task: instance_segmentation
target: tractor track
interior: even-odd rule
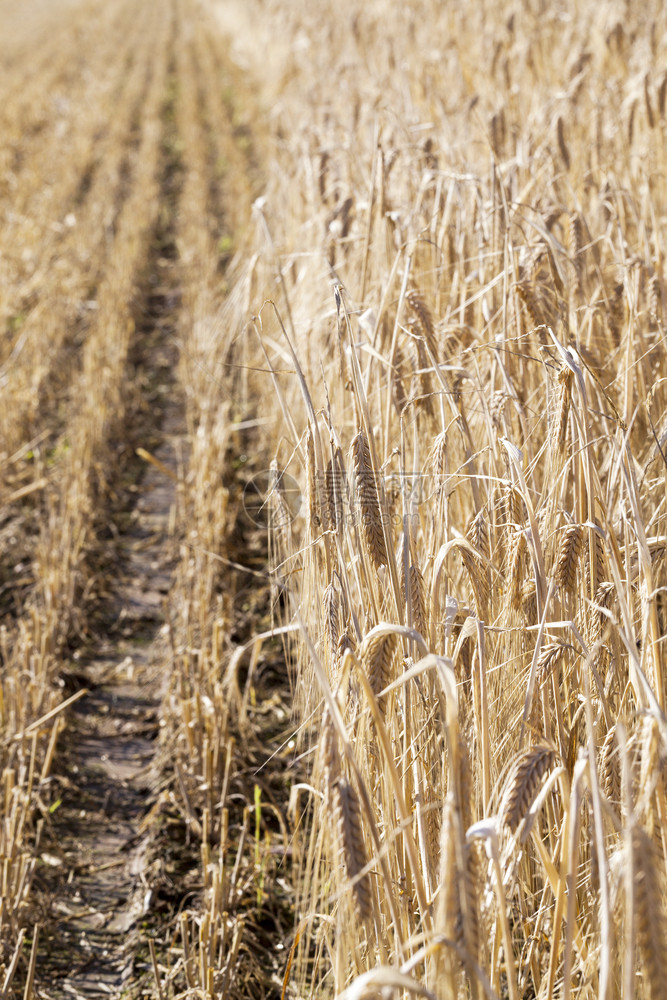
[[[181,295],[175,228],[179,191],[179,165],[169,153],[171,121],[166,103],[162,123],[159,187],[160,213],[150,239],[132,310],[135,329],[126,360],[125,416],[119,427],[112,427],[115,471],[106,491],[106,513],[97,515],[97,523],[107,522],[107,537],[98,540],[101,584],[95,605],[87,611],[93,639],[62,673],[67,686],[88,691],[73,707],[59,745],[53,791],[56,804],[42,841],[43,860],[37,880],[42,902],[42,935],[36,963],[36,995],[52,1000],[130,995],[148,969],[146,947],[138,928],[142,921],[154,918],[156,894],[151,884],[153,831],[149,813],[160,778],[159,750],[160,708],[168,673],[169,647],[165,608],[177,552],[175,526],[186,439],[183,398],[177,384],[176,328]],[[168,57],[167,80],[173,70],[173,55]],[[166,44],[173,50],[173,30]]]

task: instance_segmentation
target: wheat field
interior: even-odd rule
[[[20,6],[0,0],[2,105],[0,155],[1,462],[0,801],[0,997],[366,998],[659,1000],[667,989],[667,669],[667,355],[664,257],[667,220],[667,10],[660,4],[358,0],[139,0],[28,0]]]

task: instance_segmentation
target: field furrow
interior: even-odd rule
[[[159,162],[161,217],[149,240],[134,303],[136,323],[127,358],[128,410],[116,433],[123,446],[107,496],[107,524],[113,528],[113,551],[107,555],[107,567],[113,578],[95,598],[96,637],[72,667],[77,682],[90,690],[76,705],[60,744],[53,776],[62,802],[45,832],[44,845],[51,861],[41,884],[51,902],[36,971],[37,987],[50,997],[118,995],[145,980],[147,963],[146,942],[137,934],[137,925],[159,907],[161,866],[152,847],[155,834],[149,811],[160,783],[158,744],[161,701],[167,678],[164,667],[169,658],[165,612],[176,548],[174,533],[177,490],[186,448],[183,399],[176,382],[176,320],[180,298],[180,272],[173,235],[178,193],[174,161],[164,154]],[[160,144],[175,138],[165,120]]]
[[[174,234],[178,197],[177,137],[173,129],[173,48],[176,26],[173,7],[164,7],[148,26],[152,42],[141,72],[147,84],[139,105],[130,100],[136,140],[123,181],[128,193],[117,214],[116,235],[99,292],[99,308],[84,347],[79,389],[72,393],[67,427],[72,429],[71,446],[61,472],[62,523],[54,518],[44,542],[85,561],[95,553],[115,582],[91,588],[86,597],[95,619],[94,638],[86,644],[86,654],[70,667],[70,678],[91,690],[77,703],[59,747],[53,778],[62,801],[43,835],[47,862],[41,888],[51,902],[36,965],[36,988],[48,997],[118,995],[135,983],[146,960],[145,946],[132,930],[151,908],[149,841],[153,832],[145,817],[160,775],[154,763],[166,647],[163,606],[170,584],[176,493],[184,425],[181,398],[175,383],[177,356],[175,319],[181,294]],[[64,562],[57,582],[64,588],[73,585],[66,573],[78,574],[78,564]],[[57,603],[66,594],[56,586],[44,600]],[[74,589],[70,597],[75,608],[79,594]]]

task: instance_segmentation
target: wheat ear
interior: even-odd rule
[[[322,599],[323,623],[324,636],[330,653],[335,654],[339,640],[340,624],[340,601],[339,596],[332,583],[325,588]]]
[[[352,884],[351,887],[358,918],[362,923],[370,921],[372,914],[372,901],[370,880],[368,874],[360,875],[368,863],[363,833],[360,802],[354,788],[346,778],[341,776],[334,782],[333,793],[336,825],[339,841],[339,849],[345,871]]]
[[[422,636],[427,637],[428,621],[424,580],[419,568],[414,564],[409,567],[409,601],[406,592],[405,579],[402,580],[402,591],[404,600],[409,607],[411,624]]]
[[[517,830],[533,803],[544,776],[554,763],[556,756],[554,748],[539,743],[522,754],[515,764],[508,779],[502,802],[501,812],[505,823],[513,833]]]
[[[568,366],[563,365],[560,370],[558,376],[559,387],[557,401],[556,418],[554,422],[556,441],[556,448],[559,454],[563,454],[567,442],[568,424],[571,402],[571,394],[573,373]]]
[[[556,583],[562,591],[570,591],[574,589],[576,578],[576,571],[582,549],[584,531],[581,524],[570,524],[563,531],[557,555],[555,577]]]
[[[388,564],[388,558],[382,522],[382,514],[380,505],[376,472],[372,464],[368,441],[363,430],[360,430],[353,440],[351,448],[355,472],[356,488],[361,514],[361,524],[363,534],[369,554],[376,568]]]
[[[665,916],[664,872],[657,863],[654,842],[641,827],[635,826],[632,836],[634,874],[634,905],[637,941],[645,975],[652,1000],[664,998],[667,987],[667,923]]]
[[[561,642],[553,642],[543,646],[536,664],[536,671],[538,683],[541,684],[545,682],[551,674],[560,660],[568,646]]]
[[[371,688],[377,700],[379,709],[383,716],[386,712],[387,698],[379,693],[392,681],[392,668],[398,643],[397,635],[393,631],[389,633],[366,638],[362,644],[360,652],[360,660],[369,682]]]

